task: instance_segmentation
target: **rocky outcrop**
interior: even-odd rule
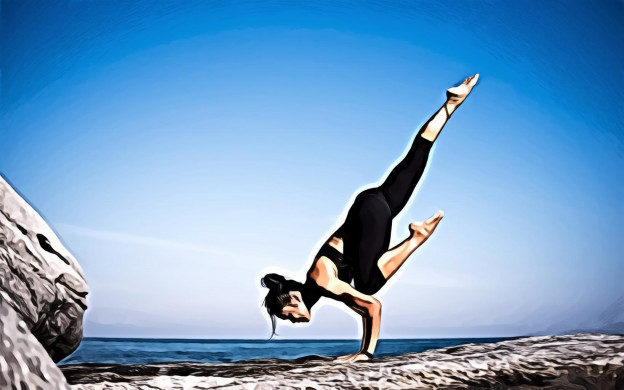
[[[56,235],[39,214],[0,176],[0,289],[6,297],[6,304],[10,305],[19,316],[27,328],[41,344],[54,361],[58,361],[67,356],[76,349],[82,339],[82,318],[87,306],[86,298],[88,290],[81,268],[73,257],[64,247]]]
[[[204,389],[208,388],[231,389],[349,389],[359,388],[372,389],[611,389],[624,389],[624,337],[595,334],[580,334],[571,336],[553,336],[533,337],[488,344],[471,344],[350,364],[335,363],[325,358],[312,356],[291,361],[270,359],[224,364],[177,363],[145,365],[78,365],[61,367],[73,390],[120,389]]]
[[[25,323],[9,304],[8,298],[4,292],[0,291],[0,346],[2,363],[0,363],[0,389],[34,389],[57,390],[70,389],[62,373],[50,358],[44,348],[30,332]]]

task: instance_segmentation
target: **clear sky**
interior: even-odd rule
[[[479,71],[482,80],[436,141],[425,180],[410,206],[395,222],[393,243],[406,237],[408,222],[424,219],[441,208],[447,214],[432,239],[420,248],[379,296],[384,304],[381,337],[500,336],[593,327],[623,320],[624,230],[624,137],[622,100],[624,96],[623,7],[622,2],[554,1],[542,2],[344,2],[204,2],[10,1],[1,3],[1,51],[0,172],[40,211],[81,263],[91,289],[84,333],[89,336],[266,338],[270,333],[269,320],[260,305],[264,295],[258,279],[271,270],[302,280],[316,250],[337,222],[357,190],[379,181],[406,148],[419,127],[443,102],[445,89]],[[357,338],[359,322],[338,306],[318,304],[310,326],[278,326],[282,338]]]

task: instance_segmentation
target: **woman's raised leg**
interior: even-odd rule
[[[463,102],[477,82],[479,74],[466,79],[457,87],[450,88],[447,92],[447,99],[443,106],[425,123],[416,136],[407,154],[392,170],[384,181],[379,187],[383,192],[388,202],[393,217],[397,215],[406,205],[423,173],[426,166],[431,146],[452,114]]]
[[[421,129],[419,133],[422,137],[432,142],[434,142],[444,126],[455,110],[460,106],[476,84],[479,78],[479,74],[465,79],[459,86],[450,88],[446,92],[447,96],[447,100],[443,106],[437,111]]]

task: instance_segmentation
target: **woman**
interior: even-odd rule
[[[303,284],[276,274],[267,274],[261,281],[263,286],[269,288],[264,304],[271,318],[274,334],[276,325],[275,317],[296,322],[307,322],[311,319],[310,309],[323,296],[342,302],[363,317],[363,337],[360,351],[352,355],[340,357],[340,361],[351,362],[371,359],[375,350],[380,327],[381,303],[372,296],[393,276],[410,255],[430,237],[443,217],[441,210],[426,221],[409,224],[409,236],[397,246],[389,250],[392,220],[406,205],[424,171],[431,147],[451,115],[463,102],[477,82],[479,74],[464,80],[459,86],[448,89],[446,102],[420,130],[407,154],[390,173],[380,186],[365,190],[356,197],[342,225],[323,245],[316,256]]]

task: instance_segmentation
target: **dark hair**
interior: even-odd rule
[[[267,311],[271,319],[272,327],[272,332],[271,339],[276,333],[276,317],[283,319],[282,312],[283,307],[291,301],[290,292],[293,291],[303,291],[303,284],[293,280],[288,280],[281,275],[272,273],[266,275],[260,280],[263,287],[269,288],[269,292],[265,298],[263,304],[267,309]]]

